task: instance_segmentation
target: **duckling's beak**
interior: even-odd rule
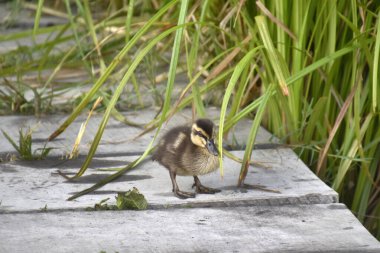
[[[209,152],[215,156],[218,156],[219,154],[219,153],[216,147],[213,139],[208,139],[206,145],[207,148]]]

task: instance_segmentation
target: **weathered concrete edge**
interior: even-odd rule
[[[153,203],[149,204],[149,209],[157,209],[180,208],[208,208],[231,207],[254,206],[277,206],[300,205],[327,204],[333,204],[338,203],[338,193],[334,194],[307,194],[303,196],[299,196],[289,197],[290,196],[276,198],[272,197],[270,199],[266,198],[260,199],[255,198],[249,199],[237,199],[232,201],[230,200],[219,200],[203,202],[186,202],[179,204],[157,204]]]

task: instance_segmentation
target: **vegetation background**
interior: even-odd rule
[[[49,139],[56,138],[85,108],[89,109],[99,96],[103,97],[102,104],[97,110],[104,112],[104,117],[86,160],[77,176],[83,174],[94,154],[108,120],[111,116],[130,124],[134,124],[120,114],[119,110],[136,109],[148,106],[162,107],[160,113],[146,128],[159,131],[161,125],[169,116],[187,106],[192,106],[195,116],[207,115],[207,106],[214,105],[221,108],[218,142],[222,144],[224,135],[238,122],[246,117],[254,119],[247,143],[239,183],[243,182],[259,124],[264,126],[295,150],[305,163],[324,181],[339,193],[341,201],[345,203],[374,236],[380,239],[380,154],[379,107],[380,5],[378,1],[362,0],[337,1],[333,0],[259,0],[181,0],[106,0],[51,0],[27,1],[15,0],[7,3],[12,10],[11,14],[1,19],[0,43],[19,45],[11,50],[0,50],[0,114],[33,113],[37,115],[49,113],[72,112],[66,121]],[[176,75],[186,75],[188,85],[180,88],[182,92],[180,98],[172,98]],[[26,13],[32,13],[34,22],[31,26],[20,21]],[[42,22],[41,16],[59,18],[59,22]],[[61,97],[74,91],[78,95],[62,101]],[[145,154],[130,166],[136,165],[149,153],[151,145]],[[32,38],[33,44],[23,45],[20,41]],[[163,88],[157,84],[163,80],[167,83]],[[146,95],[154,102],[145,102]],[[148,82],[139,82],[144,77]]]

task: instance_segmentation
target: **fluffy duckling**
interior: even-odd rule
[[[174,127],[165,134],[159,142],[155,151],[152,157],[152,159],[157,161],[169,170],[171,180],[175,196],[182,199],[195,197],[195,193],[182,191],[180,191],[176,181],[176,175],[185,176],[194,176],[194,185],[197,193],[213,194],[221,191],[219,190],[203,186],[199,180],[198,175],[203,175],[214,171],[219,167],[218,152],[214,142],[213,135],[214,124],[211,120],[205,119],[199,119],[191,126],[182,126]]]

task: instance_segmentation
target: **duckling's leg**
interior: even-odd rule
[[[176,173],[169,170],[170,176],[172,182],[173,188],[172,190],[177,197],[183,199],[190,198],[194,198],[196,194],[189,192],[180,191],[176,181]]]
[[[213,194],[219,192],[221,192],[221,190],[207,187],[202,185],[198,177],[196,176],[194,176],[194,181],[193,188],[195,185],[196,189],[197,194],[198,193],[209,194]]]

